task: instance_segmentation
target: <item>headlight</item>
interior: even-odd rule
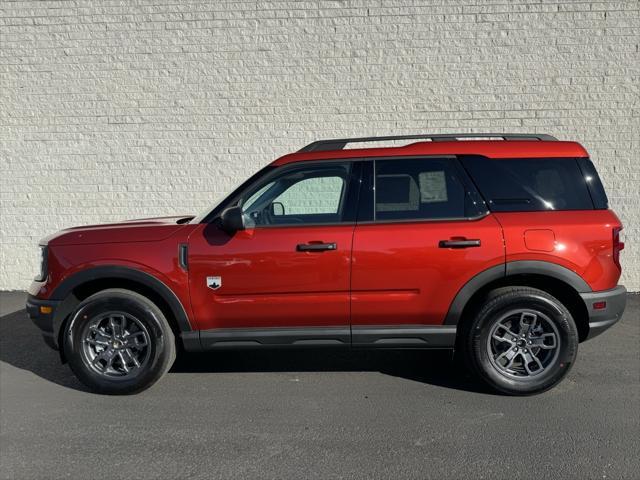
[[[44,281],[47,277],[48,272],[47,263],[47,257],[48,247],[44,245],[39,245],[39,267],[40,269],[38,274],[34,280],[37,281]]]

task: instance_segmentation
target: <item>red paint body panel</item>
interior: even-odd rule
[[[613,240],[612,229],[621,225],[617,216],[610,210],[588,210],[588,211],[506,212],[493,214],[503,227],[506,247],[506,261],[529,260],[538,260],[559,264],[573,271],[583,278],[594,291],[611,289],[617,285],[621,272],[613,261]],[[552,230],[555,237],[555,246],[552,252],[535,252],[530,250],[525,243],[524,231],[535,228]]]
[[[491,215],[475,221],[454,221],[357,225],[354,236],[352,278],[352,325],[394,324],[442,324],[453,298],[466,282],[478,273],[490,267],[504,263],[504,247],[501,229],[497,221]],[[480,247],[463,249],[439,248],[439,241],[457,238],[480,239]]]
[[[139,270],[154,276],[172,290],[179,299],[192,322],[193,316],[190,306],[188,275],[178,264],[178,244],[186,242],[190,232],[198,225],[176,225],[174,220],[167,226],[163,220],[156,222],[148,222],[145,227],[137,226],[130,227],[122,224],[106,225],[101,228],[90,227],[86,230],[76,229],[64,230],[55,236],[49,237],[49,255],[48,259],[49,273],[46,282],[33,282],[28,292],[40,298],[50,298],[55,289],[65,280],[77,273],[97,266],[121,266]],[[88,239],[99,240],[93,236],[98,231],[103,232],[99,243],[79,243]],[[128,241],[112,241],[126,238],[128,232]],[[147,241],[150,237],[158,240]]]
[[[50,245],[99,244],[124,242],[128,243],[135,242],[153,242],[168,238],[176,232],[186,227],[176,222],[186,216],[177,216],[135,220],[118,223],[75,227],[63,230],[42,240]]]
[[[300,161],[349,158],[431,155],[480,155],[495,159],[504,158],[565,158],[588,157],[588,153],[579,143],[554,141],[555,142],[529,141],[457,141],[419,142],[400,147],[356,149],[312,152],[299,152],[286,155],[271,163],[272,167]]]
[[[349,326],[349,288],[351,247],[354,225],[259,228],[237,232],[232,237],[212,226],[200,225],[189,238],[189,262],[193,311],[200,329],[260,327]],[[333,251],[311,252],[300,252],[296,250],[297,245],[312,242],[336,243],[337,249]],[[206,286],[206,276],[222,276],[222,286],[215,291]]]

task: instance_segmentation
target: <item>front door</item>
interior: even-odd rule
[[[283,344],[292,343],[350,343],[349,304],[350,262],[355,212],[354,185],[351,162],[322,162],[296,164],[282,167],[247,188],[232,204],[242,206],[248,228],[230,235],[220,230],[217,221],[201,225],[189,238],[189,270],[192,305],[198,328],[210,334],[200,334],[203,347],[212,342],[237,346],[238,342]]]

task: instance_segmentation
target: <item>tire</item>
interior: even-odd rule
[[[571,314],[563,304],[551,295],[541,290],[528,287],[505,287],[493,291],[488,295],[478,314],[463,332],[465,336],[462,340],[468,363],[484,382],[499,392],[511,395],[529,395],[543,392],[555,386],[565,377],[575,361],[578,347],[578,332]]]
[[[99,292],[82,301],[70,318],[64,332],[63,348],[70,367],[79,380],[94,392],[113,395],[137,393],[148,388],[160,379],[172,367],[176,354],[175,337],[162,311],[146,297],[131,291],[120,289],[108,289]]]

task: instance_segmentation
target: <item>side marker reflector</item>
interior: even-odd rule
[[[596,310],[601,310],[605,309],[607,304],[606,301],[600,301],[598,302],[594,302],[593,305],[593,309]]]

